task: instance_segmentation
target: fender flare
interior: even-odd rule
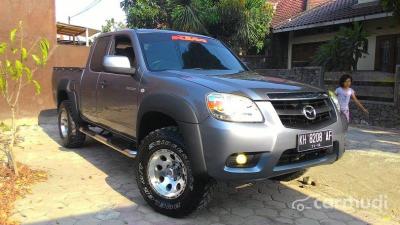
[[[144,97],[140,103],[138,114],[137,122],[137,131],[140,127],[140,122],[143,116],[148,112],[159,112],[167,115],[177,121],[189,123],[199,123],[198,116],[194,108],[188,101],[181,97],[174,95],[159,93],[161,94],[156,94]]]
[[[79,110],[78,105],[78,100],[76,92],[76,88],[75,81],[73,81],[66,79],[62,79],[61,81],[60,79],[57,89],[56,98],[57,104],[57,108],[58,108],[60,103],[62,103],[59,100],[59,95],[61,92],[65,92],[67,95],[69,101],[71,101],[73,108],[74,109],[72,113],[74,113],[76,117],[74,118],[80,118]]]
[[[186,151],[193,167],[193,173],[201,175],[205,175],[207,171],[203,152],[201,136],[199,126],[199,121],[201,121],[198,116],[194,107],[188,101],[181,97],[174,95],[160,93],[144,97],[140,105],[137,118],[137,137],[141,137],[140,131],[141,121],[144,115],[149,112],[158,112],[167,115],[176,121],[184,141],[186,147]]]

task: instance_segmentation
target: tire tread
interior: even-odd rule
[[[69,133],[66,141],[64,141],[64,147],[69,148],[77,148],[82,147],[85,141],[86,135],[79,131],[79,128],[83,125],[78,121],[80,121],[73,112],[73,105],[71,101],[70,100],[66,100],[62,102],[61,101],[60,108],[64,106],[67,111],[67,113],[70,118],[70,122],[71,128],[70,126],[71,131]]]
[[[179,218],[184,217],[197,210],[205,208],[212,199],[212,196],[215,188],[215,184],[214,180],[208,177],[207,178],[194,176],[195,184],[200,185],[200,190],[197,191],[198,195],[192,197],[190,201],[191,205],[185,207],[179,210],[167,210],[160,208],[155,208],[155,210],[161,213],[172,217]],[[177,126],[168,126],[151,131],[141,142],[139,150],[140,155],[140,151],[144,151],[144,145],[154,140],[162,138],[167,136],[177,144],[184,146],[182,137]],[[150,205],[154,206],[150,201]],[[146,201],[149,202],[147,198]]]

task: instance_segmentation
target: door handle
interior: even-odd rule
[[[105,80],[101,80],[103,81],[99,81],[101,82],[99,83],[101,88],[103,88],[101,89],[105,88],[107,82]]]

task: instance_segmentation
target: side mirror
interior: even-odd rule
[[[136,70],[135,68],[131,68],[130,62],[128,57],[124,56],[118,56],[110,55],[106,55],[103,60],[103,64],[105,71],[113,73],[130,74],[134,74]]]

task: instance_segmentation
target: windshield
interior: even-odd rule
[[[208,38],[191,35],[179,35],[171,33],[145,33],[138,35],[148,68],[153,71],[170,70],[182,70],[186,69],[207,70],[232,70],[240,72],[246,70],[237,58],[222,44],[218,41]]]

